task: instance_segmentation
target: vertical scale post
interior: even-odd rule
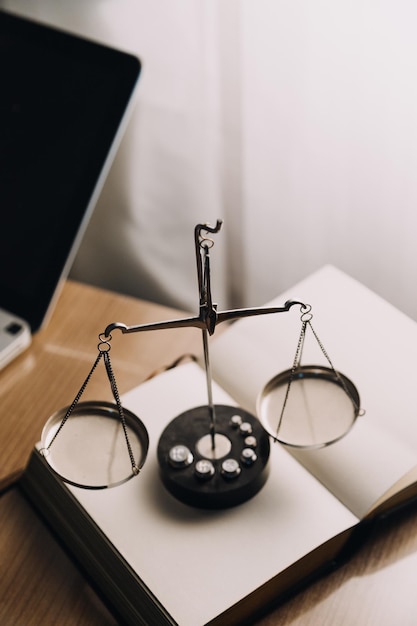
[[[210,421],[210,427],[211,447],[214,452],[215,449],[216,420],[216,414],[215,407],[213,402],[212,385],[212,378],[210,362],[209,358],[208,335],[208,331],[204,328],[202,332],[204,355],[206,377],[206,381],[208,400],[208,405]]]
[[[212,387],[212,378],[209,352],[208,337],[214,332],[217,317],[216,306],[212,301],[210,274],[210,259],[209,250],[214,245],[214,241],[210,238],[203,236],[200,231],[216,233],[220,230],[222,224],[222,220],[218,220],[214,228],[204,224],[197,225],[195,229],[195,236],[196,258],[200,300],[200,317],[205,320],[206,324],[202,330],[202,334],[208,401],[208,406],[210,421],[210,428],[211,446],[213,451],[215,450],[216,420],[216,413],[213,400]],[[204,257],[204,263],[203,265],[202,256]]]

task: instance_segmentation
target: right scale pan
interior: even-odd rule
[[[347,434],[352,427],[358,415],[362,414],[359,395],[355,385],[344,375],[326,367],[312,365],[299,367],[295,371],[289,370],[282,372],[268,382],[258,398],[257,409],[258,415],[265,429],[273,439],[289,446],[300,448],[319,448],[332,444]]]

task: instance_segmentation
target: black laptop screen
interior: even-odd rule
[[[62,273],[111,147],[139,76],[140,63],[134,56],[16,17],[0,12],[0,306],[26,319],[35,331],[41,323]]]

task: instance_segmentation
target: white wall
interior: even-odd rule
[[[352,0],[346,4],[329,0],[178,0],[73,0],[0,0],[0,5],[49,21],[137,53],[145,66],[139,87],[137,108],[102,195],[75,266],[74,276],[142,296],[194,309],[197,301],[192,230],[195,223],[225,218],[224,232],[216,237],[214,296],[222,303],[258,305],[325,263],[333,263],[362,281],[417,320],[417,261],[414,242],[417,223],[417,4],[407,0]]]
[[[255,3],[245,0],[242,32],[244,160],[242,177],[248,258],[247,267],[247,300],[261,302],[328,261],[352,274],[417,319],[417,259],[415,242],[417,226],[417,4],[407,1],[353,0],[345,4],[330,0],[300,1],[261,0]]]

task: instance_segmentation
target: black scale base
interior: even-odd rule
[[[215,405],[216,424],[215,447],[213,451],[210,429],[209,407],[206,405],[189,410],[172,420],[161,435],[158,445],[158,459],[162,481],[167,490],[179,500],[194,507],[210,509],[221,509],[231,507],[247,501],[260,491],[267,479],[269,471],[268,462],[270,451],[270,442],[269,437],[256,417],[238,407]]]

